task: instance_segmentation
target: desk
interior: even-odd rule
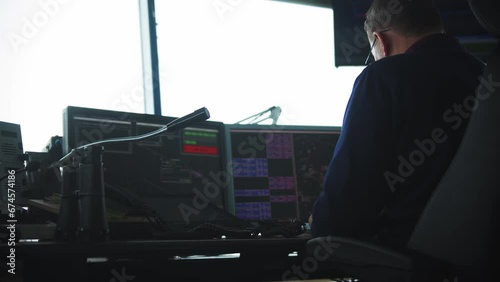
[[[46,242],[20,243],[16,245],[16,258],[22,265],[24,282],[39,281],[93,281],[97,282],[156,281],[281,281],[284,273],[294,265],[300,265],[305,255],[305,243],[309,238],[305,236],[297,238],[273,238],[197,240],[112,241],[96,243]],[[3,259],[9,247],[4,243],[0,247]],[[230,255],[236,253],[240,256]]]
[[[296,238],[269,238],[231,239],[166,240],[134,239],[126,239],[122,236],[103,242],[59,242],[51,239],[38,242],[19,242],[15,247],[17,277],[21,277],[23,282],[55,281],[100,282],[185,281],[282,281],[286,272],[292,271],[294,266],[301,265],[305,259],[306,243],[310,238],[306,233]],[[7,272],[5,259],[11,248],[3,242],[0,246],[0,267],[0,281],[5,281],[4,277]],[[31,201],[32,206],[54,213],[58,212],[58,204],[50,205],[41,201]],[[115,233],[129,233],[115,229]]]

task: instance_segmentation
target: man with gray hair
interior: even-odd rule
[[[446,34],[439,14],[431,0],[374,0],[366,15],[365,28],[371,47],[368,61],[372,55],[375,61],[367,66],[356,79],[345,114],[341,134],[324,181],[324,190],[315,203],[310,221],[313,236],[336,235],[375,241],[381,244],[398,248],[405,246],[422,211],[435,188],[451,162],[462,139],[467,121],[474,106],[464,102],[475,96],[475,88],[479,83],[478,76],[483,72],[484,64],[465,50],[455,38]]]

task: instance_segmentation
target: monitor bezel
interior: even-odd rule
[[[110,120],[127,123],[133,120],[139,123],[154,124],[159,126],[166,125],[178,117],[156,115],[130,112],[111,110],[73,106],[68,106],[63,109],[63,156],[76,147],[76,139],[74,132],[76,125],[75,117],[79,118],[84,117],[96,119],[102,119],[103,123],[99,126],[105,127]],[[220,159],[220,166],[221,172],[224,172],[226,168],[227,158],[226,151],[227,153],[225,126],[222,122],[216,121],[210,121],[208,120],[188,126],[191,127],[210,129],[215,129],[219,131],[218,142],[220,147],[220,151],[219,155]],[[220,200],[225,210],[227,209],[227,198],[226,189],[221,189],[221,196]]]
[[[301,132],[314,133],[322,133],[329,134],[331,133],[338,134],[340,138],[342,126],[329,126],[307,125],[288,125],[266,124],[225,124],[226,142],[225,140],[227,150],[226,155],[227,156],[226,171],[230,177],[228,177],[227,184],[227,189],[226,193],[228,202],[226,204],[228,211],[234,215],[236,215],[236,210],[235,205],[236,205],[233,179],[232,174],[232,152],[231,133],[235,130],[241,131],[248,130],[252,132],[258,131],[267,132],[278,132],[282,133],[284,132],[297,133]]]

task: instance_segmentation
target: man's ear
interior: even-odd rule
[[[381,46],[380,50],[382,50],[382,52],[385,58],[391,54],[392,46],[390,39],[385,32],[374,32],[374,36],[376,36],[380,42],[378,43],[382,45]]]

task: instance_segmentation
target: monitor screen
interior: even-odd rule
[[[307,221],[314,202],[322,190],[323,180],[340,134],[340,127],[300,126],[260,125],[226,125],[226,129],[229,160],[228,170],[231,176],[229,192],[235,202],[230,206],[237,217],[250,220],[285,220],[296,219]]]
[[[225,168],[225,126],[219,122],[205,121],[180,130],[165,133],[142,141],[104,144],[103,161],[105,187],[123,191],[141,200],[148,206],[152,208],[164,219],[172,222],[176,221],[189,223],[198,219],[203,220],[209,205],[224,209],[224,185],[216,178]],[[76,147],[93,142],[113,138],[135,136],[151,132],[163,127],[176,118],[162,116],[75,107],[70,106],[64,110],[64,123],[63,150],[65,154]]]

